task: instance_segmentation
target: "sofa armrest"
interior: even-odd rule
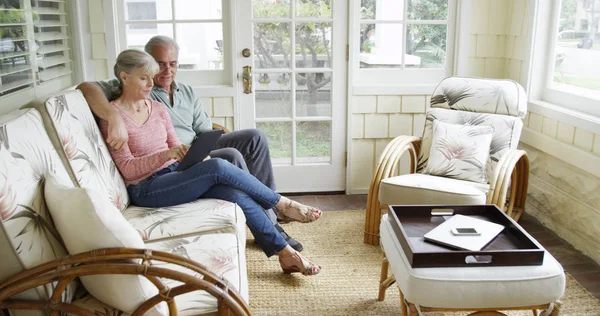
[[[111,274],[143,275],[158,288],[159,293],[139,306],[133,315],[142,315],[153,306],[163,301],[167,303],[170,315],[177,315],[177,308],[174,297],[197,290],[203,290],[217,298],[219,315],[251,315],[249,308],[243,299],[229,283],[210,271],[199,263],[184,257],[164,252],[147,249],[121,248],[107,248],[63,257],[24,271],[8,279],[0,285],[0,309],[22,309],[51,311],[51,315],[59,315],[59,312],[67,312],[82,315],[94,315],[94,313],[69,303],[62,303],[60,298],[67,285],[75,279],[81,276]],[[46,301],[21,300],[9,298],[27,290],[53,282],[58,282],[52,297]],[[181,266],[193,271],[196,275],[188,274],[170,269],[153,266],[151,262],[164,262]],[[184,283],[173,288],[166,287],[159,278],[167,278]]]
[[[525,205],[528,187],[528,182],[530,165],[528,156],[526,152],[522,150],[511,149],[504,153],[495,168],[492,176],[489,180],[490,184],[490,189],[487,196],[487,203],[496,205],[508,215],[516,221],[518,221],[524,212]]]
[[[214,123],[213,121],[212,125],[212,129],[214,130],[219,129],[221,129],[225,132],[223,133],[228,133],[229,131],[226,127],[217,123]]]

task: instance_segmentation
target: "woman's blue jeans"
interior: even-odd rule
[[[248,173],[222,159],[213,158],[197,164],[183,171],[175,171],[179,163],[173,164],[157,172],[135,185],[129,185],[127,189],[133,204],[144,207],[161,207],[177,205],[193,201],[201,197],[221,199],[238,204],[244,213],[248,227],[267,256],[271,256],[285,248],[288,244],[271,222],[264,211],[275,206],[282,197]]]

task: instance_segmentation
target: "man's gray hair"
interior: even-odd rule
[[[153,37],[149,40],[145,46],[145,50],[148,54],[152,54],[152,50],[156,47],[162,47],[171,48],[171,47],[175,48],[176,52],[179,53],[179,47],[175,40],[167,36],[159,35]]]
[[[116,77],[120,79],[120,72],[131,73],[135,69],[141,68],[144,72],[149,74],[154,75],[159,72],[159,67],[157,63],[152,56],[145,52],[141,50],[137,49],[128,49],[121,52],[118,56],[116,62],[114,66],[114,73]]]

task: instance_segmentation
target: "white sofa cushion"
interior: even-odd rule
[[[398,285],[408,302],[428,307],[449,308],[496,308],[529,306],[546,304],[556,301],[563,295],[565,288],[565,276],[562,267],[550,253],[545,251],[543,265],[534,266],[459,267],[451,268],[412,268],[407,259],[388,219],[388,214],[384,214],[380,224],[381,243]]]
[[[244,248],[236,247],[239,237],[234,234],[207,234],[196,237],[190,237],[153,243],[147,246],[152,249],[177,254],[200,263],[212,272],[220,276],[230,283],[248,303],[248,286]],[[178,309],[179,315],[216,315],[218,300],[204,291],[195,291],[179,296],[175,299]],[[73,304],[84,307],[91,311],[115,315],[122,315],[119,310],[101,303],[92,296],[88,294],[80,297]],[[188,269],[172,264],[153,262],[153,266],[171,269],[186,273],[192,273]],[[177,281],[161,279],[170,289],[181,284]]]
[[[423,173],[433,175],[462,180],[484,183],[488,182],[485,169],[489,155],[491,139],[494,129],[490,126],[479,126],[459,125],[447,123],[436,119],[433,123],[433,128],[432,143],[429,162]]]
[[[148,208],[131,205],[123,211],[123,215],[127,220],[140,234],[146,242],[152,242],[194,235],[201,233],[238,233],[239,236],[245,235],[245,217],[242,211],[236,204],[222,200],[212,199],[200,199],[187,203],[168,207],[156,208]]]
[[[390,205],[412,205],[435,204],[485,204],[486,200],[486,194],[489,188],[489,184],[484,184],[466,181],[422,174],[408,174],[399,176],[392,177],[382,180],[380,184],[379,195],[379,199],[380,203]]]
[[[45,193],[47,204],[58,231],[65,242],[69,253],[74,254],[98,249],[118,247],[137,248],[145,248],[142,238],[136,230],[132,228],[119,211],[110,201],[92,189],[70,187],[58,182],[54,177],[48,177],[45,186]],[[134,312],[137,307],[148,299],[158,294],[158,289],[148,280],[144,277],[135,275],[101,275],[81,277],[81,281],[87,290],[98,299],[112,306],[130,313]],[[168,313],[166,304],[163,302],[148,311],[147,315],[164,315]]]
[[[67,252],[53,224],[44,199],[43,189],[44,175],[50,174],[69,182],[69,176],[44,130],[40,113],[34,109],[13,112],[0,116],[0,283],[19,272],[67,255]],[[54,283],[47,286],[27,291],[15,298],[39,300],[49,299],[49,293],[53,293]],[[73,282],[65,290],[62,300],[69,303],[77,285]],[[10,310],[12,315],[44,315],[43,312]]]

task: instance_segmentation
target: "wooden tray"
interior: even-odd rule
[[[432,205],[400,206],[390,205],[388,218],[403,249],[405,254],[413,268],[438,267],[462,267],[497,266],[542,265],[544,254],[543,247],[534,239],[527,234],[518,224],[507,216],[498,208],[494,205]],[[470,251],[458,250],[424,240],[424,235],[452,215],[432,215],[432,210],[440,210],[447,211],[497,223],[506,227],[496,238],[480,251]]]

